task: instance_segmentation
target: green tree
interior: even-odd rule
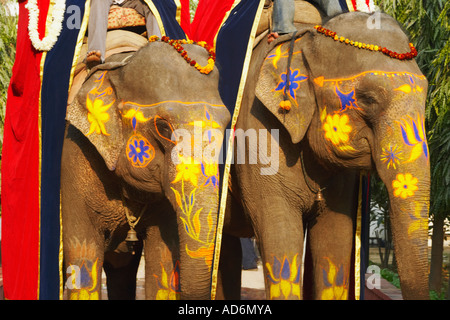
[[[389,196],[386,188],[383,182],[376,173],[372,173],[370,181],[371,198],[370,215],[371,226],[375,226],[374,231],[377,238],[380,263],[381,268],[389,268],[389,261],[393,247],[392,244],[392,237],[389,213]]]
[[[14,13],[11,5],[12,1],[3,1],[0,5],[0,67],[1,65],[0,72],[0,152],[3,141],[3,132],[5,112],[7,93],[11,76],[11,72],[14,61],[16,44],[17,25],[18,17]]]

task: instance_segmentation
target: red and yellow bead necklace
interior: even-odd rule
[[[168,38],[170,37],[162,36],[160,40],[156,35],[149,38],[149,42],[153,42],[161,40],[162,41],[167,43],[171,45],[185,60],[189,65],[194,67],[200,72],[204,74],[209,74],[213,70],[215,62],[216,57],[214,49],[209,46],[205,41],[195,42],[191,40],[175,40]],[[201,66],[194,60],[189,57],[187,52],[182,46],[182,44],[195,44],[200,46],[206,49],[209,55],[208,62],[207,66]]]
[[[332,38],[333,40],[353,46],[357,48],[364,49],[372,51],[378,51],[392,58],[400,60],[410,60],[416,57],[418,53],[415,47],[410,42],[409,44],[411,51],[407,53],[399,53],[389,50],[386,48],[381,46],[370,44],[364,44],[366,43],[351,40],[342,36],[338,36],[335,32],[325,28],[317,24],[314,28],[320,33]]]

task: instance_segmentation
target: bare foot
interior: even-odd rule
[[[88,52],[86,59],[86,64],[89,69],[91,69],[101,63],[101,52],[97,50],[98,51],[94,51]]]
[[[277,32],[271,32],[268,36],[268,42],[269,44],[280,36],[279,35]]]

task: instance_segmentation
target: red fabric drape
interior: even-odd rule
[[[188,0],[180,0],[181,6],[181,19],[180,24],[182,28],[188,37],[190,38],[190,27],[191,23],[190,18],[190,1]]]
[[[32,46],[28,34],[28,11],[25,7],[26,1],[19,1],[19,16],[17,36],[16,56],[9,88],[4,129],[4,139],[2,155],[2,204],[2,263],[4,287],[4,298],[9,299],[38,299],[39,265],[39,171],[40,166],[39,143],[40,138],[39,119],[39,99],[41,86],[40,69],[42,54],[35,51]],[[38,31],[42,36],[45,32],[45,24],[50,0],[39,0],[38,5],[40,10]]]
[[[213,46],[215,37],[222,23],[226,13],[230,10],[235,0],[199,0],[198,6],[194,18],[190,27],[190,39],[197,41],[206,41],[209,45]]]

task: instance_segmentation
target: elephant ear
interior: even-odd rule
[[[293,40],[282,42],[278,42],[266,57],[262,65],[256,87],[256,96],[266,107],[282,123],[289,133],[293,143],[297,143],[302,140],[311,121],[314,111],[315,101],[313,88],[307,67],[307,63],[302,51],[305,41],[302,37],[294,38]]]
[[[112,85],[111,78],[117,78],[116,74],[124,64],[116,62],[112,62],[103,64],[93,69],[83,84],[72,103],[68,105],[66,118],[68,122],[74,126],[89,139],[103,158],[107,166],[111,171],[115,170],[119,155],[124,146],[122,131],[122,119],[118,108],[119,104],[116,93],[116,84]]]

